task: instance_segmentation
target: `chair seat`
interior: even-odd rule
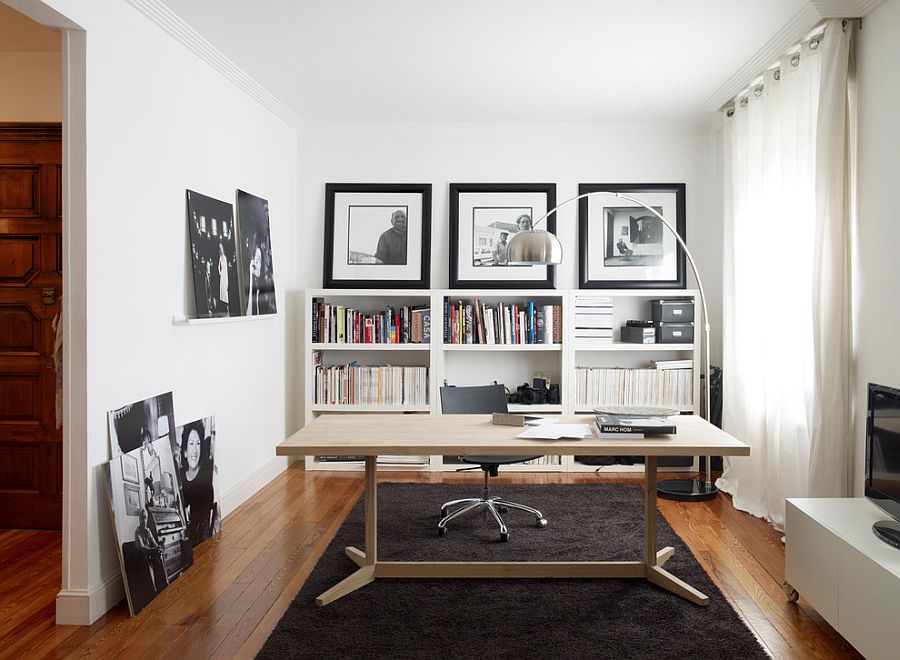
[[[541,455],[535,456],[462,456],[461,461],[468,464],[491,465],[496,466],[518,463],[539,458]]]

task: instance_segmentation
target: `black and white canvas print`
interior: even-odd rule
[[[472,266],[480,267],[508,266],[508,243],[516,233],[532,228],[533,207],[519,207],[473,207],[472,212]]]
[[[326,209],[323,284],[327,288],[428,288],[430,281],[431,184],[330,184],[326,186]]]
[[[215,461],[215,417],[206,417],[178,427],[171,443],[170,449],[179,479],[180,491],[187,524],[187,535],[193,547],[197,547],[201,543],[221,530],[221,520],[219,502],[218,471]]]
[[[685,184],[580,184],[578,194],[597,193],[579,200],[579,287],[583,289],[612,288],[685,288],[685,257],[674,232],[685,241]],[[662,216],[674,231],[670,230],[655,214]],[[628,195],[631,199],[616,196],[613,192]]]
[[[236,246],[236,237],[232,205],[189,190],[187,194],[187,217],[190,236],[196,310],[197,318],[240,316],[244,314],[241,303]]]
[[[378,206],[360,205],[350,205],[348,212],[348,249],[346,257],[348,265],[356,265],[369,264],[406,265],[408,260],[408,207],[395,205]]]
[[[237,190],[237,205],[241,267],[241,286],[243,314],[250,316],[276,313],[276,300],[268,201],[252,194]]]
[[[170,440],[174,434],[175,426],[173,400],[173,392],[167,392],[119,408],[108,412],[108,423],[112,456],[116,457],[163,438]]]
[[[130,612],[136,615],[190,566],[193,560],[192,545],[189,539],[177,474],[168,439],[164,438],[147,444],[115,458],[104,466],[110,509]]]
[[[632,206],[622,207],[617,206],[604,209],[606,217],[604,265],[608,267],[659,266],[664,256],[664,227],[659,219],[644,208]],[[662,214],[663,209],[657,206],[653,209]]]
[[[554,267],[541,265],[519,265],[508,262],[509,246],[516,234],[532,229],[534,222],[542,222],[537,228],[556,233],[556,217],[552,215],[541,221],[544,215],[556,205],[556,184],[459,184],[450,184],[450,288],[554,288]]]

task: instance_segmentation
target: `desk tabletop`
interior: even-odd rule
[[[647,456],[686,455],[747,456],[750,452],[750,447],[698,416],[684,415],[672,417],[678,433],[641,439],[600,439],[596,438],[551,440],[517,438],[524,428],[491,424],[491,415],[376,414],[330,414],[321,416],[276,447],[276,454],[285,456],[326,455],[364,456],[393,455],[633,455]],[[560,416],[559,422],[591,424],[594,416]]]

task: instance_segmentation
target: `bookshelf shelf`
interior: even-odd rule
[[[329,350],[352,351],[431,351],[431,344],[413,343],[397,344],[379,343],[311,343],[312,350]]]
[[[562,351],[562,344],[441,344],[442,349],[446,351],[484,351],[488,352],[507,351],[530,352],[543,351]]]
[[[676,351],[694,351],[694,344],[639,344],[616,342],[604,344],[600,343],[576,342],[573,349],[577,352],[651,352]]]
[[[514,391],[516,386],[530,381],[535,374],[545,374],[560,385],[562,403],[538,405],[509,404],[509,412],[546,415],[593,414],[592,406],[578,404],[576,392],[577,368],[599,368],[648,369],[655,360],[680,359],[693,361],[693,406],[672,406],[684,412],[700,413],[700,343],[687,344],[657,344],[601,343],[574,337],[575,301],[581,296],[596,298],[606,296],[612,299],[614,336],[618,338],[618,328],[629,319],[649,319],[652,298],[691,298],[695,300],[694,328],[699,328],[699,293],[695,290],[474,290],[407,290],[310,289],[305,292],[304,347],[305,418],[308,423],[321,414],[394,413],[441,414],[439,388],[445,383],[462,386],[500,382]],[[543,305],[559,305],[562,309],[562,343],[545,344],[444,344],[444,297],[458,302],[479,299],[488,305],[519,304],[530,301]],[[428,367],[428,404],[399,406],[332,405],[316,404],[315,399],[316,359],[327,366],[355,362],[362,366]],[[334,304],[371,312],[389,306],[430,308],[430,342],[401,344],[375,343],[312,343],[312,298],[322,298]],[[511,465],[504,471],[594,473],[598,468],[575,461],[572,456],[563,456],[559,465]],[[431,455],[425,464],[379,462],[381,469],[396,471],[451,471],[463,466]],[[307,470],[361,471],[364,463],[355,461],[321,462],[315,457],[306,457]],[[613,465],[601,467],[600,472],[642,470],[642,466]]]
[[[563,413],[563,406],[560,404],[537,404],[533,405],[517,404],[509,404],[508,409],[510,413],[532,414]]]
[[[410,405],[388,406],[373,406],[358,404],[312,404],[310,410],[314,412],[364,412],[368,413],[383,412],[387,413],[394,412],[430,412],[430,405]]]

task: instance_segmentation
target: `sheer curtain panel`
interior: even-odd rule
[[[850,417],[850,343],[848,167],[848,84],[854,23],[830,19],[823,33],[803,43],[734,102],[734,110],[725,116],[725,222],[723,314],[723,427],[752,446],[750,457],[726,460],[724,473],[716,485],[733,495],[734,506],[783,526],[785,496],[841,496],[849,493]]]

